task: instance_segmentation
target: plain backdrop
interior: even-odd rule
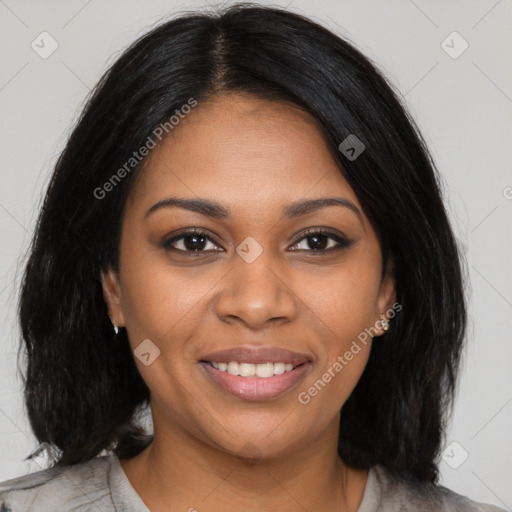
[[[447,438],[445,457],[441,462],[442,484],[475,500],[489,502],[512,511],[512,371],[512,235],[512,176],[510,171],[512,160],[512,4],[511,0],[446,1],[404,0],[380,1],[288,0],[272,2],[313,18],[354,43],[383,70],[393,86],[400,91],[426,139],[443,177],[449,211],[459,240],[464,247],[471,286],[470,327],[461,383]],[[23,404],[20,373],[24,362],[17,358],[19,338],[16,310],[20,274],[41,199],[53,167],[90,89],[125,47],[150,28],[180,11],[209,6],[206,2],[84,0],[48,1],[0,0],[0,131],[1,135],[0,222],[0,312],[3,329],[0,344],[0,481],[41,468],[23,460],[37,445],[29,426]],[[45,59],[40,53],[52,50],[52,44],[58,48]]]

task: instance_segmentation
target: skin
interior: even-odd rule
[[[126,327],[132,350],[148,338],[160,349],[160,355],[148,367],[135,358],[139,370],[150,390],[155,441],[138,456],[120,462],[132,486],[152,512],[172,510],[224,511],[257,510],[298,511],[357,511],[363,495],[369,472],[347,467],[337,454],[340,409],[358,382],[367,362],[372,340],[306,405],[299,402],[298,393],[306,390],[342,356],[365,328],[376,326],[376,337],[384,333],[378,320],[396,301],[392,274],[381,275],[381,251],[378,239],[356,196],[338,168],[314,120],[308,113],[286,103],[271,102],[243,94],[228,94],[200,104],[149,155],[127,202],[122,225],[119,274],[107,268],[103,275],[104,296],[114,324]],[[241,345],[282,347],[308,354],[313,364],[296,387],[276,399],[247,402],[229,394],[213,383],[198,362],[205,353]],[[218,219],[177,207],[159,209],[145,218],[148,208],[168,196],[215,200],[233,212],[228,218]],[[361,217],[345,206],[331,206],[291,219],[281,219],[282,208],[296,200],[338,196],[354,203]],[[347,247],[320,254],[314,240],[301,234],[306,228],[331,228],[353,243]],[[184,239],[174,242],[175,252],[161,244],[179,231],[195,227],[205,231],[212,241],[197,244],[204,253],[185,251]],[[249,264],[234,250],[249,236],[256,240],[264,252]],[[325,249],[339,245],[328,235]]]

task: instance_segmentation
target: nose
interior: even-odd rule
[[[257,330],[264,328],[266,324],[281,322],[285,323],[293,320],[297,314],[297,299],[281,270],[263,252],[253,263],[248,263],[235,254],[232,269],[223,281],[223,286],[217,297],[216,304],[216,311],[218,316],[222,321],[230,323],[241,323],[252,330]]]

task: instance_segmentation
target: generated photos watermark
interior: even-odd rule
[[[328,383],[339,374],[362,349],[361,345],[366,346],[369,340],[373,338],[382,328],[383,324],[382,320],[377,320],[373,326],[369,328],[365,328],[362,332],[357,335],[357,340],[353,340],[351,346],[343,355],[339,355],[334,363],[324,372],[320,378],[316,380],[314,384],[305,391],[301,391],[298,395],[298,401],[303,405],[307,405],[319,392],[323,390]],[[388,320],[392,319],[402,309],[402,305],[396,301],[391,308],[387,311],[385,315]]]
[[[180,122],[198,103],[192,96],[185,105],[184,103],[180,108],[175,110],[173,115],[166,121],[158,125],[147,138],[144,144],[138,150],[133,152],[131,157],[100,187],[95,188],[93,192],[94,197],[100,200],[105,198],[107,194],[113,190],[156,146],[158,141],[162,141],[164,137],[172,131]]]

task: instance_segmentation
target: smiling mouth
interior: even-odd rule
[[[202,360],[199,363],[209,380],[221,389],[240,400],[258,402],[276,399],[289,392],[303,380],[313,364],[309,361],[298,364],[279,362],[253,363],[240,363],[235,361],[221,362]]]
[[[296,364],[280,362],[250,363],[246,363],[235,361],[224,362],[204,361],[200,362],[208,364],[216,369],[234,376],[247,377],[269,378],[290,372],[306,363]]]
[[[312,358],[309,353],[292,351],[284,347],[239,345],[233,347],[202,354],[198,362],[208,380],[206,382],[212,384],[216,388],[232,395],[241,400],[254,401],[263,401],[276,399],[289,392],[308,374],[312,366]]]

